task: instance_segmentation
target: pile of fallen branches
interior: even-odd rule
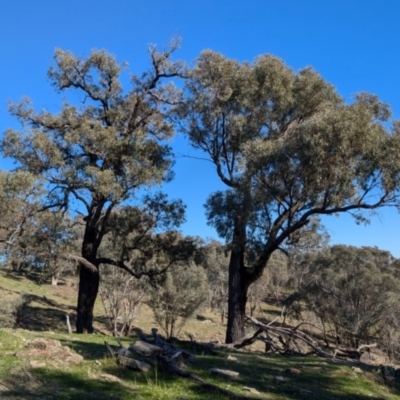
[[[301,330],[300,327],[306,325],[312,325],[304,322],[294,327],[274,325],[278,318],[267,324],[262,323],[252,316],[246,316],[247,323],[258,329],[252,334],[247,336],[236,342],[226,346],[237,348],[242,348],[252,344],[256,341],[261,341],[265,343],[265,351],[276,353],[283,355],[296,355],[305,356],[313,354],[323,357],[332,359],[339,358],[349,360],[359,360],[365,351],[369,352],[371,348],[376,347],[377,343],[371,344],[365,344],[360,346],[356,349],[343,349],[337,348],[331,353],[322,349],[317,341],[308,334]]]

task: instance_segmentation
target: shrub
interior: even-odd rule
[[[29,301],[27,294],[21,293],[18,297],[11,300],[5,301],[0,302],[0,328],[14,328],[18,326],[20,322],[21,314],[24,307]]]
[[[166,273],[159,277],[158,282],[155,282],[151,290],[151,298],[149,304],[153,311],[155,320],[164,331],[168,337],[177,336],[187,321],[203,304],[207,299],[207,279],[206,274],[203,268],[193,263],[189,266],[178,266],[170,269]]]

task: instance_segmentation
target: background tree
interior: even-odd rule
[[[210,308],[219,313],[221,319],[221,323],[224,323],[225,317],[227,311],[228,289],[228,272],[227,268],[229,264],[229,258],[226,246],[216,241],[212,241],[199,248],[196,254],[195,262],[203,267],[206,272],[209,292],[208,301]]]
[[[154,314],[155,320],[164,331],[168,338],[177,336],[187,321],[207,300],[207,278],[204,269],[192,262],[184,264],[178,265],[168,270],[165,274],[161,275],[156,279],[150,292],[151,296],[148,304],[152,309]]]
[[[399,306],[398,308],[400,284],[400,264],[389,252],[369,247],[356,248],[352,246],[336,245],[322,252],[311,254],[304,257],[303,262],[309,264],[309,270],[300,289],[300,299],[306,302],[307,308],[318,317],[326,331],[333,330],[333,336],[338,338],[342,344],[357,348],[361,341],[366,341],[372,337],[385,333],[388,327],[396,327],[399,314]]]
[[[36,267],[36,271],[41,272],[42,280],[51,279],[51,285],[57,285],[58,281],[62,274],[73,271],[77,263],[69,258],[69,254],[77,252],[76,240],[80,232],[77,228],[78,221],[72,221],[66,214],[59,211],[42,210],[38,210],[32,217],[21,238],[21,243],[31,266]]]
[[[114,57],[105,51],[95,51],[85,60],[67,51],[56,50],[54,57],[55,65],[48,70],[48,78],[59,93],[71,89],[81,93],[82,102],[78,108],[65,101],[58,114],[45,111],[36,113],[27,99],[19,103],[10,105],[10,111],[23,125],[23,131],[6,130],[1,146],[3,153],[17,161],[19,170],[28,171],[45,180],[49,190],[45,206],[49,209],[69,209],[79,203],[78,211],[84,211],[85,228],[82,240],[81,257],[75,257],[81,262],[76,324],[77,332],[93,332],[93,309],[98,290],[99,280],[97,252],[109,226],[110,218],[115,207],[131,198],[140,187],[157,184],[171,179],[172,154],[170,148],[160,142],[173,136],[173,127],[168,118],[171,104],[178,102],[179,92],[172,83],[162,85],[161,80],[183,74],[183,63],[169,61],[177,45],[173,43],[167,51],[159,52],[154,48],[150,49],[152,68],[141,76],[131,76],[131,90],[124,92],[119,79],[124,66],[118,63]]]
[[[193,146],[204,151],[215,165],[217,174],[228,190],[214,193],[207,199],[206,212],[209,221],[230,244],[228,320],[226,342],[233,342],[244,336],[244,323],[248,289],[251,284],[259,279],[273,252],[286,244],[297,231],[309,224],[313,217],[321,214],[328,215],[349,212],[361,221],[365,216],[363,211],[396,204],[399,172],[399,124],[394,124],[392,133],[387,130],[386,124],[390,116],[390,109],[375,96],[364,93],[357,96],[352,104],[346,104],[331,85],[326,82],[310,67],[296,72],[289,68],[278,58],[268,55],[259,56],[253,64],[236,62],[212,51],[204,51],[197,60],[185,87],[186,98],[180,110],[184,121],[181,125]]]
[[[40,207],[40,198],[42,194],[42,186],[32,174],[21,171],[16,173],[10,172],[0,171],[0,212],[2,217],[0,223],[0,235],[1,255],[5,263],[10,266],[15,270],[20,270],[28,265],[28,260],[29,252],[27,248],[26,238],[30,231],[34,222],[37,211]]]
[[[101,280],[99,288],[99,292],[109,326],[115,336],[120,336],[122,335],[129,336],[134,319],[136,318],[141,304],[148,293],[148,283],[147,279],[143,278],[139,280],[125,271],[113,266],[103,265],[101,268]]]
[[[283,296],[288,287],[289,276],[288,265],[288,259],[287,255],[280,251],[273,253],[268,263],[268,267],[260,278],[249,287],[249,295],[248,295],[250,306],[251,315],[255,310],[267,297],[273,300],[276,304],[280,305]]]

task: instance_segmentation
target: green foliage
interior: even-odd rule
[[[23,308],[29,300],[25,293],[21,293],[18,297],[10,300],[2,301],[0,304],[0,329],[9,328],[17,328],[20,321],[21,312]]]
[[[85,59],[58,48],[54,55],[55,65],[48,70],[48,77],[57,92],[73,90],[81,96],[81,103],[78,107],[65,100],[57,114],[44,110],[36,113],[29,99],[24,99],[18,103],[10,103],[9,112],[21,122],[22,131],[7,129],[1,142],[1,150],[5,156],[13,158],[18,164],[18,170],[28,172],[43,180],[48,194],[42,198],[43,209],[62,211],[79,209],[84,214],[85,225],[82,239],[81,256],[72,255],[81,265],[78,304],[77,330],[92,332],[93,310],[99,283],[98,267],[102,263],[118,266],[134,274],[126,260],[126,253],[122,258],[111,260],[99,259],[97,253],[106,234],[110,232],[110,221],[114,208],[133,198],[140,187],[160,184],[171,180],[173,159],[171,149],[165,142],[173,136],[174,128],[171,118],[171,108],[181,100],[180,91],[167,79],[181,76],[186,72],[183,63],[171,61],[171,55],[179,47],[179,43],[172,41],[170,48],[162,52],[157,51],[155,47],[150,47],[151,69],[140,76],[131,76],[129,90],[123,90],[119,77],[127,65],[118,63],[114,56],[105,51],[94,51]],[[182,221],[182,216],[177,216],[174,221]],[[166,201],[160,207],[166,207]],[[183,209],[181,204],[176,208]]]
[[[148,290],[148,281],[145,276],[139,280],[127,273],[127,272],[111,266],[104,265],[101,269],[102,273],[99,291],[100,297],[102,302],[109,327],[115,336],[129,336],[132,324],[137,316],[140,306],[146,295]]]
[[[95,51],[85,60],[59,48],[54,55],[55,65],[49,69],[48,76],[55,89],[60,92],[72,89],[80,93],[86,102],[84,107],[77,107],[65,101],[59,113],[54,114],[47,111],[35,112],[29,99],[10,105],[10,111],[23,125],[23,131],[6,130],[1,146],[4,155],[12,158],[18,162],[20,171],[27,171],[45,180],[50,194],[43,199],[47,208],[66,209],[73,207],[75,202],[79,202],[87,211],[86,225],[89,230],[95,229],[93,250],[98,248],[107,228],[112,209],[118,204],[132,197],[139,186],[157,184],[171,179],[172,154],[170,148],[160,141],[170,138],[175,130],[169,118],[170,106],[179,100],[179,91],[171,84],[161,85],[162,79],[183,74],[184,68],[182,63],[169,61],[171,54],[179,45],[173,42],[170,50],[160,53],[153,47],[150,52],[153,68],[142,76],[131,76],[131,90],[123,91],[120,81],[120,74],[125,68],[125,64],[119,64],[114,57],[105,51]]]
[[[182,129],[194,147],[204,151],[216,168],[216,172],[228,189],[210,194],[206,206],[207,220],[231,246],[233,256],[230,271],[228,341],[234,341],[244,334],[244,315],[247,290],[252,283],[261,277],[273,252],[291,243],[295,233],[308,225],[319,215],[332,215],[344,212],[352,213],[357,222],[365,222],[368,217],[365,211],[398,204],[400,172],[400,123],[393,123],[389,129],[390,107],[369,93],[359,93],[349,105],[340,97],[335,88],[309,67],[296,72],[286,66],[282,60],[270,55],[261,55],[252,63],[234,61],[208,49],[200,54],[185,86],[185,99],[180,108],[180,116],[185,119]]]
[[[181,110],[187,122],[184,129],[192,145],[205,151],[216,165],[218,174],[229,190],[211,195],[207,204],[208,219],[223,237],[232,240],[234,216],[239,214],[245,218],[249,238],[254,241],[282,243],[289,235],[309,222],[311,216],[352,210],[357,211],[395,203],[400,163],[397,156],[400,136],[395,128],[391,135],[385,127],[390,115],[390,108],[375,96],[365,93],[356,96],[353,104],[345,104],[332,86],[326,82],[310,67],[296,73],[286,66],[283,61],[270,55],[261,56],[252,64],[236,62],[211,51],[205,51],[199,57],[186,85],[186,101]]]
[[[250,304],[251,316],[255,310],[267,297],[272,299],[279,305],[284,294],[288,287],[289,276],[288,263],[288,257],[283,253],[279,251],[273,253],[262,276],[249,287],[248,299]]]
[[[336,245],[325,251],[312,255],[306,255],[301,262],[309,265],[309,271],[300,290],[301,295],[310,310],[315,313],[326,328],[332,327],[342,342],[357,347],[360,341],[365,341],[383,332],[389,326],[397,328],[400,315],[399,301],[400,281],[400,264],[389,252],[369,247],[358,248],[350,246]]]
[[[204,304],[207,299],[207,277],[203,268],[192,263],[188,266],[184,265],[178,265],[170,269],[154,283],[153,287],[150,291],[150,299],[148,304],[152,308],[156,322],[164,331],[168,337],[177,336],[184,325],[191,316]]]
[[[207,275],[207,285],[209,290],[208,303],[211,308],[219,313],[221,317],[221,322],[224,323],[224,320],[227,309],[228,287],[228,269],[229,259],[226,247],[217,241],[213,241],[199,248],[197,252],[195,262],[203,267]]]

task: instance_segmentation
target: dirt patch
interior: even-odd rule
[[[26,350],[18,351],[15,355],[26,359],[30,359],[30,365],[33,367],[43,367],[48,365],[63,364],[70,364],[74,365],[78,364],[83,360],[82,356],[76,353],[67,346],[62,346],[58,340],[51,339],[37,338],[26,342]],[[39,358],[41,361],[34,360]]]

